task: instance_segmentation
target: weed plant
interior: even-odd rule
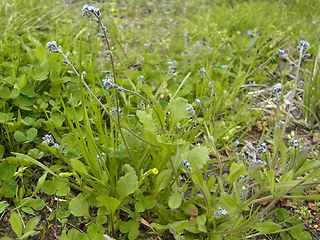
[[[264,236],[273,239],[311,239],[318,229],[319,181],[319,98],[318,55],[319,12],[314,1],[185,1],[154,1],[98,2],[83,5],[64,2],[42,6],[43,1],[14,1],[1,4],[2,22],[8,21],[1,34],[0,117],[0,222],[0,239],[79,239],[255,239]],[[28,10],[33,4],[38,7]]]

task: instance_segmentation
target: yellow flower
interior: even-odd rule
[[[153,174],[156,175],[159,173],[158,169],[157,168],[153,168],[152,171]]]

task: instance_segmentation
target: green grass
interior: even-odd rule
[[[227,239],[258,239],[261,235],[273,239],[311,239],[319,223],[316,217],[320,196],[316,186],[319,182],[319,80],[318,76],[319,40],[319,12],[316,0],[296,1],[138,1],[92,2],[88,4],[100,8],[99,23],[81,17],[83,2],[60,1],[54,4],[42,0],[24,1],[5,1],[0,7],[1,16],[0,61],[0,222],[0,239],[27,239],[31,236],[38,239],[103,239],[107,236],[119,239]],[[279,82],[281,86],[278,98],[272,89]],[[104,71],[111,71],[107,90]],[[52,45],[53,52],[48,51],[47,42],[56,41],[57,46]],[[300,40],[308,41],[311,45],[302,46]]]

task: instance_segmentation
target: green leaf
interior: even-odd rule
[[[0,159],[4,154],[5,150],[3,146],[0,144]]]
[[[84,198],[82,194],[80,193],[77,197],[72,199],[69,204],[69,209],[71,213],[75,216],[79,216],[78,217],[82,216],[89,217],[90,219],[89,210],[89,206],[88,201]]]
[[[24,230],[25,234],[26,233],[34,231],[34,230],[38,224],[41,218],[42,217],[40,217],[36,216],[38,217],[34,217],[30,219],[26,225],[25,229]]]
[[[273,169],[272,171],[270,171],[266,174],[268,174],[268,177],[270,189],[271,194],[274,194],[275,188],[275,173]]]
[[[120,205],[120,201],[117,199],[112,197],[104,196],[101,196],[97,197],[97,200],[102,204],[109,210],[110,210],[111,214],[113,215],[114,213]]]
[[[156,194],[162,190],[166,187],[167,187],[169,183],[172,179],[172,171],[170,169],[166,169],[162,171],[161,171],[157,177],[155,181],[155,187],[154,194]]]
[[[70,161],[71,167],[77,171],[79,173],[83,175],[88,175],[87,169],[86,168],[83,163],[79,160],[75,159],[71,159]]]
[[[19,142],[25,142],[27,139],[24,133],[18,130],[14,132],[14,139]]]
[[[233,162],[231,165],[230,170],[230,174],[228,178],[230,179],[230,182],[231,184],[239,179],[241,175],[244,176],[247,174],[246,168],[243,164],[243,163],[239,161],[240,162]]]
[[[165,116],[163,110],[158,102],[155,102],[154,105],[155,110],[157,113],[157,117],[154,117],[158,120],[156,121],[159,121],[160,126],[164,127],[165,125]]]
[[[295,229],[290,230],[290,232],[289,232],[291,236],[295,239],[299,240],[303,239],[304,240],[312,240],[312,238],[309,232],[298,228],[293,228]]]
[[[13,152],[11,153],[15,154],[18,159],[24,160],[28,162],[33,163],[37,165],[50,173],[55,176],[58,176],[46,166],[40,162],[31,157],[27,155],[26,155],[19,153]]]
[[[49,72],[46,68],[44,68],[38,65],[36,67],[35,65],[33,72],[34,70],[34,79],[38,81],[42,81],[47,79],[47,74],[48,76]]]
[[[128,236],[129,239],[136,239],[139,235],[139,223],[136,221],[132,219],[127,222],[121,222],[119,226],[119,230],[123,233],[129,233]]]
[[[9,221],[11,225],[12,230],[14,231],[19,238],[22,236],[22,229],[23,229],[20,217],[19,216],[16,212],[11,212],[11,215]]]
[[[190,118],[191,116],[189,112],[186,109],[189,105],[187,100],[183,98],[179,97],[175,99],[171,99],[170,104],[169,104],[170,116],[169,117],[172,123],[172,126],[174,129],[177,123],[178,122],[183,119]]]
[[[44,193],[48,195],[52,195],[55,194],[55,193],[57,190],[56,186],[54,182],[50,180],[46,180],[43,184],[42,188],[41,188]]]
[[[209,161],[209,153],[207,148],[203,146],[198,147],[194,148],[193,149],[185,154],[183,154],[183,159],[186,159],[191,165],[193,170],[195,170],[202,169],[205,164],[206,166],[208,159]]]
[[[16,167],[14,165],[8,164],[5,162],[4,162],[0,164],[0,180],[5,180],[9,179],[13,177],[16,171]]]
[[[9,198],[13,198],[15,196],[18,186],[18,184],[12,179],[6,179],[8,180],[4,180],[1,187],[0,192],[5,196],[3,197]]]
[[[26,134],[26,138],[28,141],[32,141],[37,135],[38,131],[36,128],[31,128],[27,130]]]
[[[10,206],[9,205],[6,201],[0,201],[0,215],[6,208],[6,207]]]
[[[307,172],[320,166],[320,161],[318,160],[307,160],[302,166],[302,167],[297,170],[293,177],[296,178]]]
[[[183,199],[183,195],[177,192],[174,193],[169,197],[168,202],[168,206],[172,209],[176,209],[180,207]]]
[[[149,130],[150,132],[155,133],[157,132],[157,129],[155,124],[154,119],[151,115],[144,111],[138,110],[137,112],[136,110],[136,115],[137,115],[140,121],[143,125],[145,129]]]
[[[280,225],[279,225],[274,222],[260,222],[262,223],[257,223],[252,227],[255,229],[260,232],[258,233],[260,234],[271,234],[276,232],[281,229]]]
[[[126,197],[133,193],[136,189],[138,181],[138,178],[135,173],[134,173],[129,172],[125,174],[125,176],[120,177],[116,187],[117,192],[119,195],[119,199],[122,200]]]

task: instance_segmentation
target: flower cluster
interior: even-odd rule
[[[106,78],[102,79],[103,86],[107,89],[105,90],[111,89],[115,89],[119,88],[119,86],[115,84],[112,77],[107,75],[106,74]]]
[[[225,216],[229,214],[229,212],[225,209],[223,209],[219,207],[219,210],[217,211],[215,211],[214,215],[216,219],[219,219],[223,214]]]
[[[183,166],[189,170],[190,172],[192,170],[191,165],[191,163],[186,160],[183,160],[182,162]]]
[[[56,42],[57,41],[50,41],[47,43],[47,47],[49,51],[49,52],[58,53],[60,52],[56,49],[58,49]],[[60,45],[59,48],[61,49]]]
[[[200,67],[199,73],[201,74],[202,73],[206,73],[206,70],[203,66],[201,69]]]
[[[55,142],[55,141],[52,135],[50,134],[46,134],[44,135],[46,136],[42,137],[43,141],[42,144],[48,146],[50,146],[51,143],[54,147],[54,148],[58,149],[59,148],[59,144]]]
[[[200,104],[200,99],[195,99],[194,104],[193,102],[194,106],[199,106]]]
[[[257,148],[257,152],[260,153],[266,153],[267,151],[266,143],[261,143],[259,147]]]
[[[170,61],[169,63],[168,61],[169,69],[168,68],[169,72],[175,73],[176,71],[176,67],[174,65],[175,61]]]
[[[189,106],[185,109],[188,111],[193,115],[195,115],[195,111],[193,107],[191,106]]]
[[[93,6],[83,5],[82,12],[83,13],[82,16],[86,18],[91,20],[95,20],[94,18],[95,16],[98,17],[100,16],[100,12],[99,8],[97,8]]]
[[[277,129],[278,128],[281,128],[284,124],[285,122],[282,120],[280,120],[279,123],[276,124]]]
[[[294,146],[294,147],[296,150],[299,145],[299,140],[297,139],[293,139],[289,140],[289,145]]]
[[[103,152],[99,155],[98,153],[96,157],[99,163],[101,163],[101,159],[102,161],[103,159],[106,154],[107,153]]]
[[[300,42],[300,46],[299,44],[298,47],[297,46],[299,53],[300,51],[303,55],[305,53],[307,49],[311,46],[310,43],[304,40],[301,40]]]

